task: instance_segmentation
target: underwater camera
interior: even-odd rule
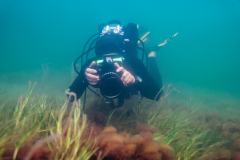
[[[124,89],[124,85],[122,81],[121,80],[122,73],[120,72],[116,72],[117,68],[114,64],[115,62],[122,66],[122,61],[123,63],[122,57],[116,56],[117,55],[112,55],[110,56],[105,56],[101,57],[104,59],[100,59],[96,61],[96,65],[91,67],[93,69],[97,70],[97,74],[95,74],[99,76],[99,81],[97,85],[99,86],[101,94],[106,98],[111,99],[118,97],[123,91]]]

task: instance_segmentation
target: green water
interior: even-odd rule
[[[49,128],[55,128],[55,119],[66,99],[65,92],[71,84],[77,74],[73,72],[72,64],[81,53],[84,45],[90,36],[98,32],[98,25],[114,19],[121,21],[124,26],[130,23],[139,24],[139,35],[151,31],[145,44],[147,48],[163,42],[179,30],[179,34],[170,41],[157,52],[156,58],[163,81],[164,89],[166,94],[156,103],[143,99],[141,105],[137,105],[139,98],[127,100],[123,107],[114,110],[88,90],[86,106],[84,111],[87,115],[87,120],[103,127],[110,121],[109,125],[117,124],[117,129],[132,132],[135,128],[135,124],[141,123],[151,125],[157,129],[154,138],[165,138],[165,143],[173,147],[179,159],[188,159],[186,156],[191,154],[198,158],[205,155],[207,159],[217,159],[220,155],[223,160],[225,151],[230,154],[225,154],[225,158],[230,156],[235,157],[239,156],[240,116],[240,8],[240,0],[160,0],[123,0],[119,1],[81,0],[41,0],[37,1],[31,0],[0,0],[0,129],[0,158],[4,148],[7,154],[9,149],[21,150],[25,143],[19,148],[18,138],[28,136],[32,132],[30,145],[35,143],[35,140],[49,136]],[[29,82],[38,82],[29,100],[27,95]],[[54,120],[47,118],[48,113],[52,115]],[[23,95],[24,103],[18,96]],[[218,153],[218,149],[225,149]],[[89,57],[94,56],[93,51]],[[174,90],[167,96],[171,89]],[[80,107],[84,103],[82,99]],[[170,90],[166,89],[171,85]],[[236,142],[236,146],[231,145]]]
[[[28,80],[37,81],[40,89],[43,84],[42,71],[42,64],[48,64],[49,72],[46,79],[44,91],[54,96],[64,96],[64,91],[69,87],[71,79],[71,64],[79,55],[82,50],[83,46],[89,37],[96,32],[99,24],[114,19],[120,20],[124,26],[130,22],[138,24],[150,31],[149,40],[146,44],[148,46],[159,44],[179,30],[179,34],[166,45],[160,49],[156,56],[160,71],[165,85],[170,83],[188,98],[192,95],[197,99],[202,96],[209,97],[208,93],[217,97],[229,99],[239,99],[240,95],[240,21],[240,1],[236,0],[198,0],[194,1],[188,0],[179,1],[175,0],[168,1],[150,0],[152,1],[142,0],[103,1],[95,0],[86,1],[80,0],[67,1],[59,0],[46,1],[48,0],[37,1],[23,0],[19,1],[15,0],[0,0],[0,7],[0,90],[1,96],[14,92],[19,93],[27,88]]]

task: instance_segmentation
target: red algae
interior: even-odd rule
[[[138,130],[139,134],[133,135],[127,132],[122,132],[118,133],[116,127],[108,127],[103,130],[101,127],[94,125],[90,125],[84,129],[83,134],[83,139],[92,139],[93,142],[97,137],[98,141],[95,147],[97,150],[95,154],[91,158],[91,160],[97,159],[100,154],[105,155],[104,159],[113,160],[160,160],[158,159],[167,160],[175,160],[176,158],[171,147],[165,144],[160,144],[153,140],[152,133],[148,130],[152,128],[146,126],[142,127],[144,131]],[[46,142],[51,136],[44,139],[41,145],[36,145],[39,143],[32,143],[32,146],[22,147],[19,150],[16,159],[20,160],[25,158],[25,157],[30,155],[30,160],[49,160],[55,158],[56,148],[51,151],[47,145]],[[14,148],[12,145],[12,149],[6,150],[2,157],[4,159],[12,159],[14,152]],[[62,134],[62,142],[66,143],[65,142],[66,136],[67,131]],[[71,129],[71,136],[72,138],[73,129]],[[71,123],[71,127],[75,127]],[[57,141],[53,143],[60,143]],[[85,143],[81,144],[84,145]]]
[[[161,145],[154,141],[151,133],[149,132],[142,132],[138,135],[131,136],[130,134],[125,132],[117,133],[117,130],[113,127],[107,127],[99,136],[98,151],[101,152],[106,155],[106,159],[117,160],[159,160],[160,158],[163,160],[173,160],[177,159],[175,155],[173,153],[173,149],[169,146],[165,144],[161,144]],[[94,155],[97,156],[97,154]]]
[[[225,149],[220,149],[218,155],[220,160],[221,159],[229,159],[231,156],[231,152],[229,150]]]
[[[231,160],[240,160],[240,152],[239,151],[237,152],[233,152],[231,156]]]
[[[150,143],[145,144],[143,148],[143,150],[141,154],[144,159],[155,160],[156,160],[160,159],[162,154],[161,153],[159,149],[159,145],[157,143],[153,142],[148,142]]]
[[[43,146],[41,147],[35,152],[31,158],[31,160],[49,160],[51,155],[51,153],[50,149],[46,146]],[[22,160],[32,148],[33,147],[23,147],[19,149],[16,159],[18,160]],[[14,150],[9,150],[5,152],[2,156],[3,159],[13,159]]]
[[[173,148],[170,146],[162,143],[162,144],[159,145],[160,151],[162,154],[162,159],[165,160],[174,160],[178,158],[175,156]]]
[[[235,149],[240,149],[240,139],[238,139],[234,141],[231,146],[232,147]]]

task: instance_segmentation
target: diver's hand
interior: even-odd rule
[[[93,69],[90,68],[91,67],[97,64],[96,63],[94,60],[90,65],[85,71],[86,79],[87,79],[89,84],[92,85],[96,85],[97,84],[99,80],[99,76],[94,75],[96,72],[97,74],[97,70]]]
[[[117,72],[121,72],[121,70],[123,74],[122,75],[121,80],[126,87],[128,85],[126,84],[131,84],[135,83],[135,79],[133,75],[125,69],[122,67],[120,67],[118,63],[114,63],[115,66],[119,68],[115,71]]]

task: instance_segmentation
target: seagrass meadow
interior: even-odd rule
[[[43,0],[39,1],[27,0],[0,0],[0,160],[240,160],[240,46],[240,0],[234,0],[147,0],[121,0],[117,1],[109,0]],[[81,68],[81,59],[75,60],[81,55],[83,50],[92,49],[89,54],[83,56],[82,63],[96,55],[94,38],[88,41],[91,36],[98,36],[102,32],[100,24],[106,23],[112,20],[119,20],[123,28],[116,36],[120,38],[121,50],[125,57],[117,57],[118,61],[122,60],[123,65],[129,54],[137,56],[149,70],[152,78],[159,78],[158,85],[162,81],[163,96],[157,101],[132,95],[131,99],[127,99],[122,107],[115,109],[88,89],[86,93],[86,102],[83,94],[79,99],[75,99],[75,94],[71,93],[71,102],[66,95],[66,91],[76,78]],[[134,38],[135,46],[146,49],[146,56],[142,56],[142,50],[125,50],[132,40],[130,31],[125,28],[131,22],[138,33],[138,42]],[[90,88],[100,94],[99,90],[89,85]],[[153,74],[159,70],[160,75]]]
[[[165,94],[160,101],[156,102],[144,99],[140,102],[136,103],[136,101],[128,102],[122,108],[113,110],[99,99],[88,103],[83,113],[80,100],[69,104],[68,100],[59,102],[58,98],[52,98],[46,94],[40,94],[36,91],[38,84],[29,82],[28,88],[26,85],[26,94],[22,93],[19,98],[14,100],[7,97],[1,98],[0,119],[0,152],[1,159],[22,159],[26,160],[35,159],[108,159],[116,159],[169,160],[216,159],[216,160],[229,159],[235,160],[239,159],[240,133],[239,117],[230,108],[214,109],[208,110],[203,102],[195,104],[191,98],[185,103],[176,100],[180,92],[171,86],[166,87]]]

